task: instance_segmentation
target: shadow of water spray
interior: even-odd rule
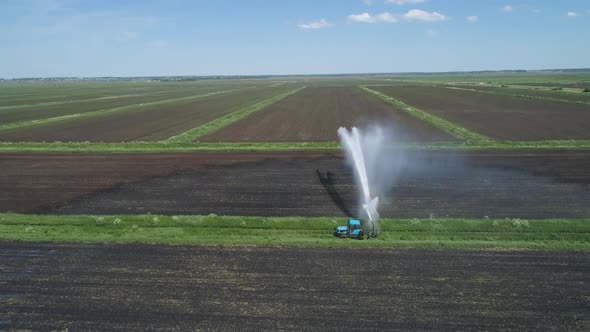
[[[316,169],[316,173],[320,182],[336,206],[349,218],[353,218],[353,214],[348,208],[344,200],[337,190],[335,186],[335,181],[333,173],[328,171],[324,174],[318,169]]]

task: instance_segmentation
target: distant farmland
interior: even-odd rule
[[[193,128],[212,120],[236,111],[241,108],[284,92],[294,88],[293,86],[284,86],[270,87],[266,86],[246,88],[189,101],[176,102],[171,104],[150,106],[114,113],[87,118],[71,120],[31,127],[0,131],[0,140],[18,142],[51,142],[55,141],[68,142],[78,142],[82,141],[103,142],[154,141],[165,139]],[[199,95],[202,91],[198,91],[193,95]]]
[[[240,121],[198,140],[204,142],[316,142],[337,141],[337,129],[342,126],[346,127],[367,125],[372,123],[386,125],[395,129],[396,139],[405,142],[456,141],[454,137],[421,121],[366,93],[357,87],[309,87],[274,104]]]
[[[473,90],[481,92],[512,96],[521,96],[525,97],[538,98],[540,99],[545,98],[576,103],[586,103],[590,104],[590,93],[571,92],[558,90],[551,90],[547,88],[537,88],[533,89],[525,87],[516,87],[512,86],[500,87],[489,86],[471,85],[454,85],[451,87],[462,89]]]
[[[107,110],[112,108],[178,98],[194,96],[219,91],[220,87],[212,86],[203,86],[201,87],[196,87],[173,90],[154,91],[149,93],[116,95],[86,99],[37,105],[5,107],[4,109],[0,108],[0,124],[7,124],[16,122],[50,118],[73,114],[85,113],[102,110]]]
[[[413,85],[391,86],[370,87],[376,90],[410,105],[495,139],[520,141],[586,139],[590,139],[590,106],[559,102],[498,95],[493,95],[478,93],[472,91],[456,90],[445,88]]]

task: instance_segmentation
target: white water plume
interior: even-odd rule
[[[379,233],[379,196],[387,193],[399,173],[405,158],[400,152],[394,155],[386,151],[386,145],[393,143],[393,136],[390,131],[380,126],[370,126],[362,130],[354,127],[349,130],[343,127],[339,128],[338,133],[342,146],[346,153],[347,159],[354,171],[355,180],[360,188],[359,203],[359,215],[368,225],[368,234],[375,236]]]

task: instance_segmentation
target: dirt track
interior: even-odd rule
[[[0,154],[0,212],[88,214],[201,214],[275,216],[343,216],[356,214],[356,191],[349,168],[339,155],[293,153],[197,154],[70,155]],[[449,154],[432,152],[405,155],[408,162],[397,183],[382,197],[380,211],[384,217],[423,218],[433,214],[437,217],[544,218],[570,218],[590,217],[590,152],[490,153]]]
[[[0,277],[0,330],[102,330],[106,331],[157,330],[308,330],[368,330],[531,330],[590,330],[590,258],[589,254],[520,252],[389,250],[298,250],[294,249],[178,247],[139,245],[68,245],[0,243],[1,264]]]
[[[371,88],[398,99],[410,105],[451,121],[482,134],[496,139],[518,141],[586,139],[590,139],[590,106],[507,96],[482,94],[470,91],[455,90],[439,87],[417,86],[397,86],[393,87],[373,87]]]
[[[348,127],[379,123],[395,129],[396,141],[416,142],[447,141],[457,141],[454,137],[417,119],[370,95],[357,87],[309,87],[296,94],[288,97],[240,121],[198,140],[206,142],[311,142],[334,141],[338,140],[337,131],[340,126]]]

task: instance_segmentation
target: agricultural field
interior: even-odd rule
[[[103,142],[156,141],[165,139],[236,111],[244,107],[293,89],[291,85],[282,85],[275,87],[256,87],[241,89],[190,100],[142,107],[80,119],[74,119],[36,126],[23,128],[18,128],[0,131],[0,141],[23,142],[78,142],[82,141]]]
[[[202,95],[219,91],[224,91],[222,87],[214,86],[193,86],[195,87],[171,89],[168,91],[155,91],[144,93],[114,95],[80,100],[76,99],[62,102],[46,103],[31,105],[23,105],[0,107],[0,125],[6,125],[12,123],[51,118],[75,114],[81,114],[98,111],[106,111],[118,107],[130,106],[168,100]]]
[[[0,110],[15,108],[38,107],[87,101],[97,101],[138,96],[146,96],[164,94],[172,94],[193,93],[207,90],[211,91],[232,89],[249,86],[272,85],[275,81],[225,80],[175,83],[171,82],[150,82],[143,81],[110,82],[106,83],[81,81],[77,82],[45,83],[26,83],[0,84]]]
[[[396,86],[371,86],[370,88],[397,99],[411,106],[458,124],[494,139],[510,141],[574,140],[590,140],[590,106],[553,101],[529,99],[509,96],[484,94],[461,90],[419,85]]]
[[[358,210],[357,190],[350,170],[340,155],[311,153],[192,153],[188,154],[43,155],[11,154],[0,157],[0,186],[6,188],[0,195],[0,212],[107,215],[128,214],[200,215],[211,214],[237,216],[355,216]],[[403,161],[398,179],[388,192],[382,193],[383,201],[380,212],[383,217],[394,218],[458,217],[481,218],[583,218],[590,215],[590,172],[590,154],[586,152],[520,153],[479,153],[457,154],[427,152],[399,153]]]
[[[590,92],[570,92],[570,91],[535,88],[514,86],[505,86],[501,87],[493,86],[469,85],[449,85],[449,87],[493,94],[525,97],[537,99],[543,99],[555,101],[562,101],[590,105]]]
[[[98,330],[121,331],[155,329],[194,330],[241,330],[245,326],[253,330],[341,330],[343,326],[352,330],[439,330],[483,329],[488,330],[587,330],[590,325],[587,287],[590,257],[583,253],[560,253],[504,251],[378,250],[262,248],[237,248],[137,245],[32,244],[0,243],[3,266],[0,307],[0,329]]]
[[[246,326],[258,330],[342,329],[443,329],[528,330],[551,329],[588,330],[590,323],[587,288],[590,244],[590,127],[590,106],[560,97],[571,93],[460,84],[440,77],[438,81],[364,76],[360,77],[300,77],[202,82],[145,82],[0,85],[0,254],[3,258],[0,274],[0,330],[100,330],[193,329],[234,330]],[[365,125],[375,123],[394,130],[394,141],[388,141],[378,158],[394,177],[379,192],[380,236],[361,241],[334,238],[334,227],[360,215],[359,185],[338,141],[337,128]],[[504,95],[503,91],[519,91],[517,96]],[[355,307],[354,315],[341,314]]]
[[[339,127],[365,126],[372,124],[380,124],[392,128],[395,133],[395,139],[402,142],[447,141],[456,141],[456,138],[413,117],[387,103],[372,96],[357,87],[309,87],[299,92],[273,104],[245,119],[235,123],[198,140],[204,142],[315,142],[338,141],[337,131]]]

